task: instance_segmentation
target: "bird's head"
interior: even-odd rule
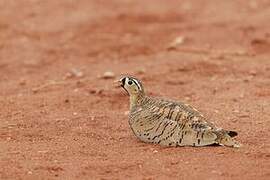
[[[122,77],[119,81],[119,82],[121,86],[122,87],[126,90],[130,97],[131,96],[135,96],[144,95],[144,91],[141,81],[133,77],[127,76]]]

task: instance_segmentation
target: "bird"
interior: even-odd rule
[[[239,148],[241,144],[233,138],[239,134],[235,131],[228,131],[216,126],[215,124],[211,122],[192,106],[179,101],[170,100],[162,98],[147,96],[142,83],[139,79],[131,76],[123,76],[118,80],[118,84],[126,91],[129,96],[129,118],[128,123],[135,136],[140,140],[146,143],[151,143],[158,144],[162,146],[193,146],[197,147],[213,145],[216,145]]]

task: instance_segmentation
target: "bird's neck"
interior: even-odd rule
[[[144,93],[140,93],[138,94],[134,94],[130,95],[130,109],[131,109],[139,105],[140,105],[140,103],[144,97],[145,96]]]

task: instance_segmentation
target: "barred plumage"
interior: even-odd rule
[[[127,91],[130,97],[130,105],[129,124],[136,137],[145,142],[160,144],[166,146],[202,146],[216,144],[239,148],[240,144],[232,138],[238,134],[233,131],[227,131],[217,127],[213,124],[207,121],[207,119],[198,111],[189,105],[183,103],[146,96],[141,82],[135,78],[126,76],[120,79],[121,86]]]

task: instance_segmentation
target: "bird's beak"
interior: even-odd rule
[[[118,87],[122,87],[127,93],[128,95],[129,93],[124,86],[125,82],[125,77],[122,77],[124,78],[120,78],[119,80],[114,81],[117,86]]]
[[[112,83],[114,83],[115,87],[123,87],[122,80],[123,79],[118,79],[120,80],[116,80]]]

